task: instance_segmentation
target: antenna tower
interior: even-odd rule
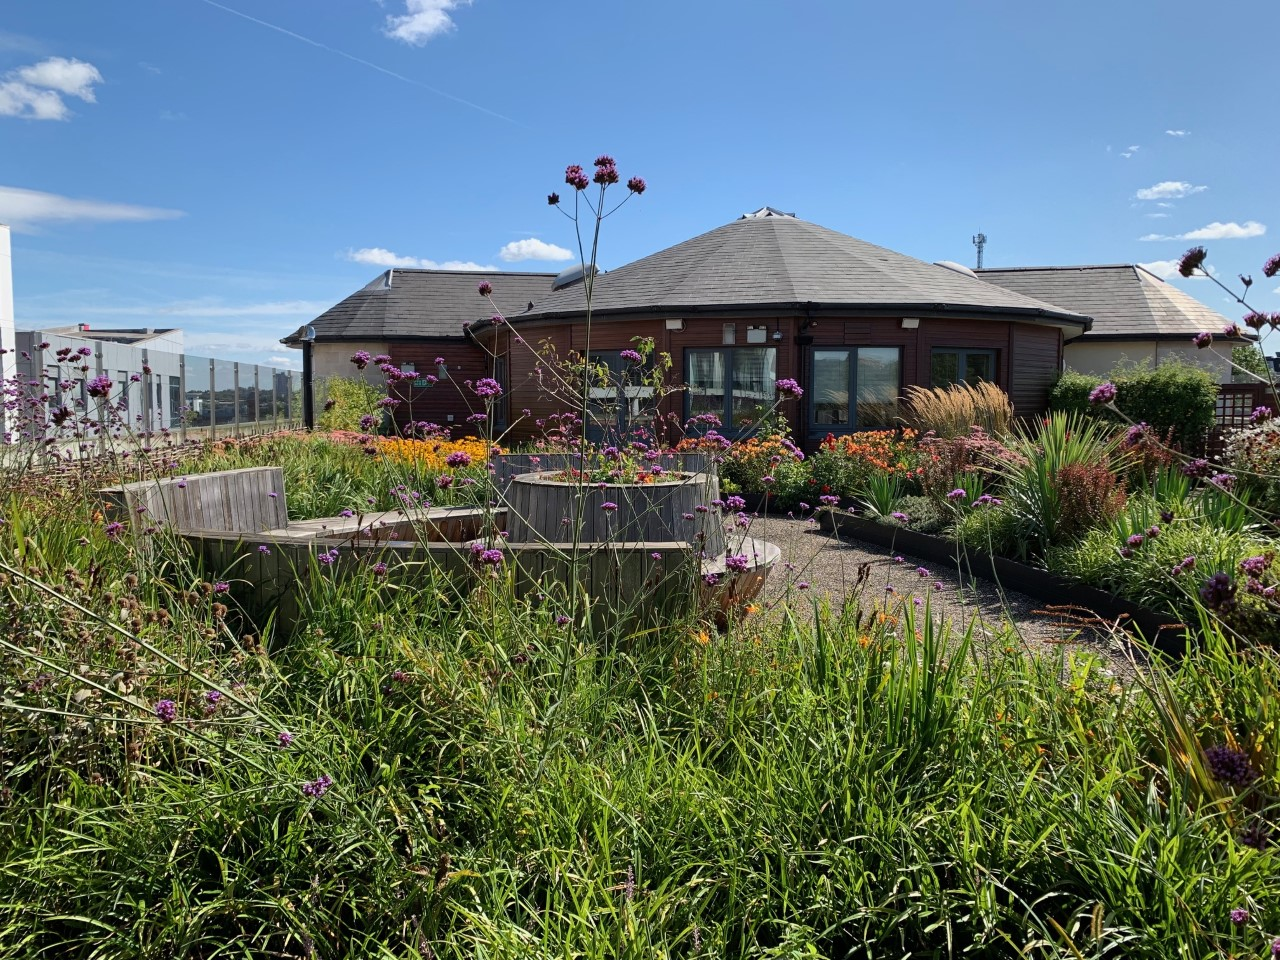
[[[976,263],[976,269],[982,269],[984,260],[984,248],[987,242],[987,238],[984,233],[980,232],[972,237],[972,241],[977,250]]]

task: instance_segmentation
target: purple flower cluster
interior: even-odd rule
[[[486,398],[495,398],[501,395],[503,390],[500,384],[495,380],[491,378],[483,378],[475,382],[472,388],[473,392],[478,396]]]
[[[108,397],[113,386],[113,381],[105,375],[100,375],[87,382],[87,391],[89,396],[101,399],[104,399]]]
[[[614,158],[607,155],[601,155],[595,159],[596,169],[592,181],[602,186],[612,185],[619,182],[619,176]]]
[[[359,419],[359,426],[362,431],[366,433],[372,432],[377,422],[373,414],[364,414]]]
[[[354,364],[359,370],[365,369],[371,361],[371,357],[369,353],[362,350],[354,352],[349,361]]]
[[[1236,584],[1228,574],[1219,571],[1206,580],[1199,593],[1201,599],[1210,609],[1218,611],[1227,611],[1232,609],[1235,605]]]
[[[1235,483],[1236,477],[1231,474],[1223,472],[1214,475],[1210,477],[1209,482],[1223,491],[1231,491]]]
[[[1271,419],[1275,415],[1273,409],[1262,404],[1261,406],[1255,407],[1250,416],[1249,420],[1250,424],[1255,424]]]
[[[1197,348],[1203,349],[1212,345],[1213,341],[1213,335],[1206,330],[1195,335],[1192,341]]]
[[[302,785],[302,791],[306,797],[316,798],[322,797],[333,785],[333,779],[326,774],[311,782]]]
[[[967,491],[962,488],[955,488],[946,494],[946,499],[953,501],[957,501],[967,497]]]
[[[1245,752],[1231,747],[1225,744],[1217,744],[1204,750],[1206,764],[1213,777],[1220,782],[1238,788],[1244,788],[1257,779],[1258,775]]]
[[[493,290],[492,284],[489,281],[485,280],[478,283],[477,288],[478,294],[483,297],[487,297],[491,295]]]
[[[1276,254],[1266,261],[1263,268],[1264,277],[1271,278],[1280,273],[1280,254]]]
[[[647,187],[646,181],[642,178],[638,176],[633,176],[628,180],[627,185],[628,190],[632,193],[639,195],[643,194]]]
[[[1261,577],[1271,564],[1272,558],[1266,555],[1259,555],[1248,558],[1240,563],[1240,570],[1249,577]]]
[[[619,355],[621,359],[633,364],[639,364],[643,363],[644,358],[639,352],[633,349],[626,349],[621,351]]]
[[[445,460],[446,465],[452,468],[465,467],[471,465],[473,459],[471,455],[464,451],[456,451],[449,454]]]
[[[1116,398],[1117,392],[1116,387],[1111,382],[1104,382],[1093,389],[1089,395],[1089,402],[1093,405],[1098,406],[1107,405],[1113,403]]]
[[[727,569],[737,572],[744,572],[747,568],[749,564],[748,557],[744,554],[737,554],[735,555],[728,555],[725,560],[725,565]]]
[[[175,702],[169,699],[162,699],[155,704],[154,711],[156,717],[165,723],[171,723],[176,719],[177,713],[177,708]]]
[[[1208,476],[1211,472],[1211,467],[1207,459],[1201,458],[1197,458],[1188,462],[1181,467],[1182,474],[1192,478],[1202,478]]]
[[[799,398],[803,395],[803,391],[796,380],[791,378],[776,379],[775,386],[778,393],[785,397]]]
[[[601,504],[600,509],[606,513],[612,513],[618,511],[618,503],[611,501],[606,501]]]
[[[1195,246],[1186,251],[1180,259],[1178,265],[1178,271],[1184,278],[1191,277],[1196,270],[1202,268],[1207,256],[1207,250],[1202,246]]]
[[[577,164],[566,166],[565,179],[565,183],[580,191],[586,189],[590,182],[581,166]]]
[[[1196,557],[1190,554],[1172,568],[1171,573],[1175,577],[1195,568],[1196,562]]]
[[[1142,442],[1146,437],[1150,428],[1146,422],[1141,422],[1128,428],[1125,435],[1122,445],[1127,448],[1132,448]]]

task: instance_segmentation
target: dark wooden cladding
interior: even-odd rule
[[[1056,327],[1002,320],[920,317],[916,326],[905,330],[902,317],[811,317],[796,315],[742,318],[689,317],[681,321],[682,329],[669,329],[665,318],[603,319],[592,324],[589,348],[592,353],[633,348],[637,338],[652,338],[657,353],[672,356],[672,387],[683,383],[687,350],[725,347],[726,327],[733,327],[733,347],[766,346],[777,350],[777,377],[797,379],[807,392],[811,385],[810,354],[813,349],[840,347],[898,347],[902,350],[901,389],[911,384],[930,385],[932,351],[947,348],[987,349],[996,352],[996,383],[1008,392],[1019,416],[1042,414],[1062,363],[1062,332]],[[538,437],[554,415],[578,410],[577,388],[559,382],[550,352],[564,360],[588,347],[586,326],[580,323],[555,322],[503,328],[496,336],[486,329],[479,333],[480,344],[469,341],[404,341],[390,345],[396,362],[413,362],[421,377],[436,373],[435,357],[445,357],[450,379],[428,387],[402,387],[403,403],[396,413],[397,422],[424,421],[451,427],[455,435],[477,432],[465,419],[483,407],[464,382],[495,375],[506,387],[498,422],[510,427],[505,439],[512,443]],[[798,438],[804,440],[808,409],[804,402],[787,401],[782,408]],[[660,404],[659,413],[679,422],[684,419],[684,395],[677,389]],[[747,343],[747,327],[765,327],[764,343]]]

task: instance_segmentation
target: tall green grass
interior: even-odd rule
[[[1261,955],[1280,932],[1280,864],[1268,832],[1277,821],[1276,734],[1280,657],[1263,648],[1238,653],[1206,615],[1195,655],[1120,683],[1092,656],[975,656],[972,634],[911,605],[847,604],[843,615],[734,619],[725,633],[691,619],[621,638],[558,622],[555,601],[515,601],[501,577],[469,597],[441,577],[406,586],[368,574],[316,580],[297,627],[263,653],[268,624],[250,622],[162,537],[109,540],[89,511],[41,504],[10,499],[0,531],[3,703],[0,713],[0,957],[548,957],[1240,957]],[[1216,780],[1204,750],[1225,744],[1243,751],[1259,777],[1240,789]],[[174,701],[172,723],[155,712],[159,700]]]

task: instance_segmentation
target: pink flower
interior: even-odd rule
[[[491,295],[493,289],[492,284],[486,280],[480,282],[477,286],[478,293],[483,297],[487,297]]]
[[[585,173],[580,165],[571,165],[566,168],[565,177],[565,182],[571,186],[578,190],[584,190],[588,186],[590,182]]]
[[[637,176],[629,179],[627,183],[628,190],[633,193],[639,195],[644,193],[647,187],[646,181],[642,178]],[[1276,260],[1280,260],[1279,255]]]
[[[1280,271],[1280,252],[1267,260],[1263,268],[1264,277],[1271,278],[1276,276]]]

